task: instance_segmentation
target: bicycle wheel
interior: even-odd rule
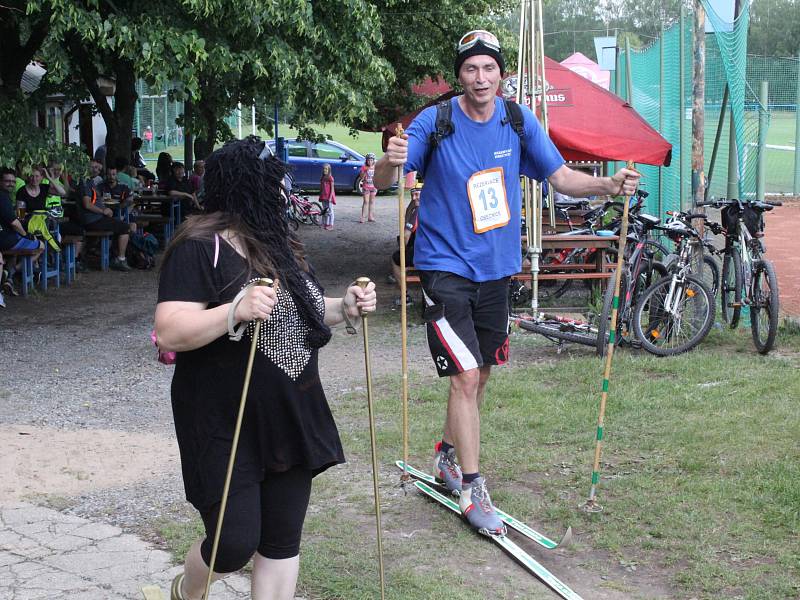
[[[703,263],[704,263],[702,280],[706,285],[714,298],[716,298],[719,290],[720,273],[718,264],[714,258],[708,254],[704,254],[703,259]]]
[[[633,310],[633,328],[644,349],[658,356],[666,356],[680,354],[697,346],[708,333],[713,323],[715,305],[713,296],[704,283],[696,277],[687,276],[683,284],[674,284],[672,305],[675,311],[667,311],[666,302],[676,277],[660,279],[645,292]],[[673,300],[676,293],[677,301]]]
[[[323,212],[321,204],[317,202],[310,202],[310,203],[307,209],[307,215],[311,223],[315,225],[320,225],[320,218]]]
[[[765,259],[755,262],[754,268],[750,309],[751,330],[755,346],[759,353],[766,354],[773,348],[779,322],[779,295],[777,278],[772,263]]]
[[[726,250],[723,259],[721,290],[721,306],[723,319],[727,323],[732,330],[738,327],[740,317],[742,297],[743,277],[741,257],[737,248],[731,247]]]
[[[597,334],[591,331],[582,332],[574,330],[570,330],[564,323],[545,321],[534,321],[522,319],[514,321],[524,330],[539,334],[553,341],[566,341],[590,346],[594,346],[597,338]]]
[[[657,241],[652,239],[647,239],[644,243],[644,248],[648,254],[652,254],[652,258],[662,264],[666,258],[670,253],[670,252],[664,245]]]
[[[598,333],[596,339],[596,350],[598,355],[602,357],[606,354],[607,348],[609,341],[609,332],[611,329],[611,315],[613,306],[614,292],[615,272],[613,272],[611,277],[608,282],[604,295],[603,307],[599,318],[598,327]],[[615,347],[624,336],[622,332],[627,332],[627,327],[624,327],[622,316],[624,312],[625,300],[627,294],[628,284],[628,275],[626,271],[623,271],[620,283],[619,298],[619,307],[615,340]]]

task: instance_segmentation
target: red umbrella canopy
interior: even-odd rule
[[[555,61],[545,57],[545,77],[547,84],[549,135],[566,160],[600,161],[611,160],[629,161],[659,166],[670,166],[672,146],[627,103],[614,94],[593,83]],[[422,109],[386,125],[383,132],[384,149],[399,120],[405,129]],[[504,80],[501,90],[507,97],[514,97],[516,87],[516,74]],[[451,90],[426,104],[424,108],[451,97],[457,93]]]
[[[672,146],[634,110],[632,106],[617,96],[553,60],[545,57],[545,74],[548,111],[549,135],[566,160],[620,160],[659,166],[670,166]]]

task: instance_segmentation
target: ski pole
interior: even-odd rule
[[[600,463],[604,423],[604,417],[608,395],[612,363],[616,339],[620,289],[624,262],[625,250],[628,227],[628,218],[631,195],[625,199],[619,238],[616,271],[614,281],[614,293],[609,331],[609,336],[604,371],[600,406],[596,436],[596,442],[592,475],[592,482],[589,497],[582,509],[587,512],[602,512],[602,506],[596,501],[596,491],[600,475]],[[634,163],[628,160],[627,169],[634,169]]]
[[[364,347],[367,388],[367,399],[369,422],[373,479],[374,503],[376,519],[377,543],[379,568],[381,600],[385,599],[385,583],[382,538],[380,500],[378,482],[378,466],[376,436],[372,390],[372,383],[368,333],[368,322],[367,313],[362,312],[362,324]],[[356,279],[356,284],[364,290],[370,283],[370,279],[366,277],[360,277]]]
[[[210,559],[209,569],[203,600],[208,600],[223,522],[236,455],[246,401],[249,389],[250,381],[254,359],[259,337],[261,320],[257,319],[255,323],[240,402],[233,438],[231,453],[228,462],[219,511]],[[273,280],[265,277],[255,281],[253,285],[273,287]]]
[[[407,471],[409,447],[408,398],[407,336],[407,309],[406,300],[407,288],[406,275],[405,230],[405,183],[402,165],[398,169],[398,215],[399,231],[400,285],[401,345],[401,387],[403,442],[403,455],[404,469],[401,478],[402,485],[411,479]],[[402,135],[404,131],[401,124],[397,123],[395,133],[398,137]]]

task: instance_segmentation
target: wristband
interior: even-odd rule
[[[353,323],[350,318],[346,311],[345,306],[345,300],[346,294],[342,297],[341,304],[341,311],[345,324],[345,328],[348,334],[352,335],[356,333],[356,326],[360,323],[361,317],[357,317]],[[356,284],[352,283],[348,288]]]
[[[229,308],[227,318],[229,339],[233,341],[240,341],[249,323],[247,322],[240,322],[238,328],[235,328],[235,313],[238,306],[244,297],[249,286],[246,286],[236,295]]]

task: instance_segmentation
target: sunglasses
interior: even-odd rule
[[[495,35],[485,30],[473,30],[463,35],[458,44],[458,54],[462,53],[480,43],[489,48],[498,52],[501,51],[499,40]]]

